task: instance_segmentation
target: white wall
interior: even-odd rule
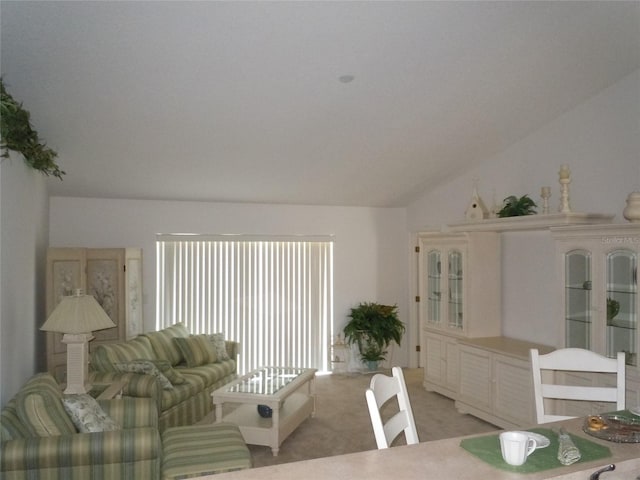
[[[508,195],[529,195],[538,203],[541,185],[552,186],[551,206],[556,211],[559,204],[558,170],[561,164],[568,164],[572,172],[572,182],[570,186],[570,202],[573,211],[616,214],[615,222],[625,222],[621,214],[629,191],[640,191],[640,69],[631,74],[574,109],[564,114],[495,157],[482,162],[480,166],[416,200],[407,210],[407,222],[412,233],[431,226],[464,221],[464,212],[471,197],[474,177],[478,179],[479,194],[489,206],[492,202],[493,191],[498,202]],[[559,301],[558,280],[555,276],[554,246],[549,233],[503,233],[503,299],[502,304],[503,334],[556,346],[559,319],[554,316]]]
[[[157,233],[195,232],[214,234],[234,233],[255,234],[335,234],[335,269],[334,280],[335,302],[335,327],[341,331],[350,307],[362,301],[375,301],[398,304],[401,317],[406,322],[409,318],[407,307],[408,292],[406,287],[407,263],[405,252],[407,235],[405,210],[344,207],[326,207],[162,201],[99,199],[52,197],[50,201],[50,247],[74,246],[97,247],[141,247],[143,251],[144,330],[155,330],[155,237]],[[407,366],[407,343],[403,342],[402,349],[394,353],[394,361]]]
[[[45,178],[42,174],[26,166],[21,156],[12,154],[11,158],[0,161],[0,404],[4,406],[26,380],[45,365],[44,348],[44,335],[37,330],[44,321],[45,309],[44,295],[45,263],[47,242],[48,206]]]
[[[528,194],[538,202],[541,185],[552,186],[551,208],[556,209],[559,201],[558,170],[561,164],[567,163],[572,170],[571,203],[574,212],[616,213],[615,221],[622,222],[621,214],[627,194],[640,188],[640,71],[636,71],[581,105],[539,129],[506,150],[452,181],[442,185],[413,202],[406,210],[357,208],[90,199],[55,197],[51,199],[50,220],[50,246],[140,246],[144,249],[145,329],[155,329],[155,287],[154,242],[156,233],[179,232],[280,234],[336,234],[335,308],[337,329],[343,325],[349,308],[361,301],[375,300],[399,305],[401,317],[411,323],[401,350],[394,352],[393,361],[403,365],[415,365],[418,357],[414,352],[418,339],[415,303],[411,300],[416,293],[412,234],[428,227],[463,221],[474,179],[479,179],[479,191],[486,203],[491,204],[494,190],[498,203],[506,196]],[[558,320],[554,318],[558,297],[554,263],[554,246],[548,233],[514,233],[503,233],[503,331],[505,335],[555,345],[557,340]]]

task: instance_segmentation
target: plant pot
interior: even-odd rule
[[[365,362],[369,371],[376,371],[378,368],[378,364],[380,363],[376,360],[369,360]]]

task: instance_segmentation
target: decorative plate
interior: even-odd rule
[[[589,416],[585,419],[583,426],[583,431],[592,436],[605,440],[622,443],[640,443],[640,418],[632,415],[622,415],[618,413]]]

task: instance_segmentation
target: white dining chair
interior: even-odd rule
[[[401,367],[392,367],[392,376],[376,374],[372,377],[370,385],[365,394],[378,449],[387,449],[399,435],[404,432],[407,444],[415,444],[419,442],[418,436],[406,386]],[[398,411],[384,423],[382,418],[381,408],[394,397],[397,398]]]
[[[540,356],[538,349],[531,349],[530,354],[537,421],[539,424],[574,418],[573,416],[551,414],[546,410],[545,399],[576,400],[595,402],[611,402],[616,404],[616,409],[621,410],[625,408],[625,352],[619,352],[616,358],[609,358],[589,350],[576,348],[564,348]],[[594,372],[615,374],[616,384],[610,387],[596,386],[567,385],[559,382],[555,375],[557,371],[564,372]],[[552,383],[542,379],[545,371],[553,372],[547,376],[553,378]]]

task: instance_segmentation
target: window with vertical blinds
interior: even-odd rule
[[[209,333],[224,332],[226,338],[240,342],[239,374],[261,366],[288,366],[316,368],[320,371],[329,371],[329,348],[333,318],[333,242],[331,237],[262,238],[246,236],[158,235],[157,241],[157,329],[181,322],[185,323],[192,333]]]

